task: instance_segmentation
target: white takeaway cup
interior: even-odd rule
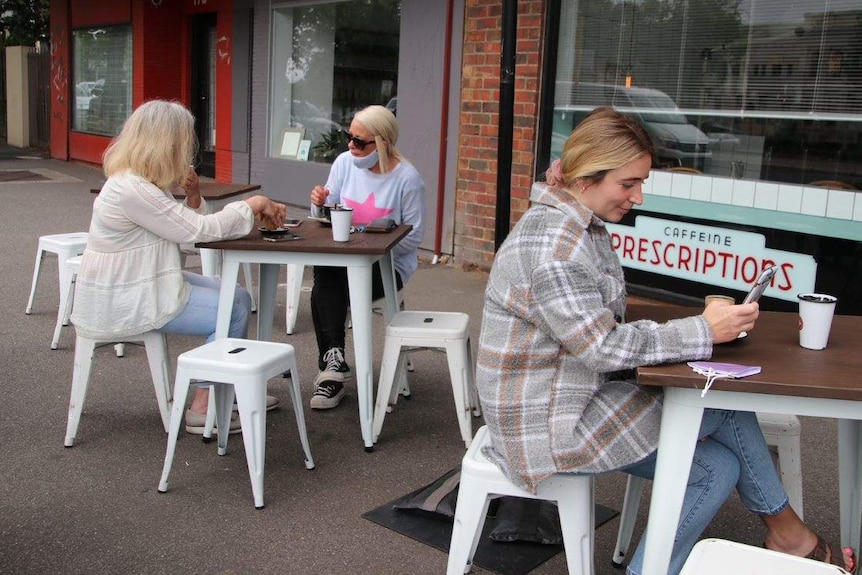
[[[821,350],[826,348],[837,299],[831,295],[815,293],[798,294],[799,306],[799,323],[800,343],[801,347],[814,350]]]
[[[348,242],[350,235],[350,229],[352,224],[353,210],[350,208],[345,208],[335,208],[330,211],[330,217],[332,228],[333,240],[337,242]]]

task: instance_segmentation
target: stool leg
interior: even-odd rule
[[[266,436],[265,432],[266,422],[266,379],[257,382],[232,386],[224,385],[219,385],[215,387],[231,387],[236,394],[237,404],[242,430],[243,441],[252,489],[255,509],[264,509],[264,472]],[[227,437],[227,433],[221,430],[229,430],[229,423],[224,423],[219,419],[219,443],[223,435]],[[216,403],[222,399],[219,395]]]
[[[160,481],[158,487],[158,491],[162,493],[166,492],[168,488],[168,479],[175,453],[177,439],[182,421],[183,422],[185,406],[189,389],[190,381],[187,371],[178,368],[174,389],[174,400],[171,411],[171,417],[164,464]]]
[[[394,388],[394,381],[403,364],[401,350],[401,342],[399,337],[386,337],[378,384],[376,405],[374,411],[372,426],[372,436],[375,443],[382,429],[384,419],[391,399],[393,387],[397,395],[398,388]]]
[[[211,441],[213,429],[215,428],[216,422],[216,412],[214,391],[211,385],[208,394],[208,404],[204,430],[202,437],[203,441],[207,442]]]
[[[477,389],[475,383],[475,378],[474,374],[475,364],[473,359],[472,348],[469,337],[466,350],[468,355],[467,366],[468,366],[467,371],[469,378],[469,382],[470,404],[472,411],[474,417],[481,417],[481,408]]]
[[[58,310],[61,310],[65,316],[69,292],[68,287],[71,283],[72,279],[66,263],[68,258],[78,255],[74,250],[70,251],[64,249],[57,253],[58,278],[59,294],[59,305]],[[64,325],[68,324],[64,320]]]
[[[560,489],[557,496],[559,514],[567,563],[569,572],[590,575],[594,574],[593,557],[594,521],[594,499],[593,494],[594,484],[592,476],[585,476],[580,478],[589,483],[588,489]]]
[[[313,460],[307,435],[307,431],[300,388],[298,372],[295,363],[289,368],[291,378],[291,382],[289,387],[289,391],[294,410],[295,417],[302,447],[305,455],[305,465],[308,470],[314,469],[315,465]]]
[[[612,560],[613,564],[618,567],[623,565],[623,561],[626,555],[631,542],[634,526],[639,508],[643,490],[647,480],[643,478],[633,475],[629,475],[627,481],[626,490],[622,510],[620,516],[620,521],[615,549],[613,553]]]
[[[96,341],[86,338],[77,337],[76,339],[72,382],[64,447],[72,447],[74,443],[92,369],[92,362]]]
[[[210,394],[214,397],[215,409],[215,414],[217,430],[218,455],[225,455],[228,441],[230,426],[231,413],[234,400],[234,386],[230,384],[215,382],[211,382],[210,389]]]
[[[59,286],[62,294],[64,290],[66,295],[60,299],[66,305],[59,305],[58,310],[57,319],[51,345],[51,349],[57,349],[58,347],[62,327],[67,325],[71,311],[74,295],[75,275],[67,271],[66,278],[69,284]]]
[[[304,265],[294,264],[289,264],[287,268],[286,303],[286,332],[288,335],[293,334],[297,320],[304,269]]]
[[[44,252],[40,243],[37,249],[35,263],[30,292],[27,305],[25,310],[25,314],[31,314],[35,295],[39,278]]]
[[[480,488],[474,487],[470,481],[464,481],[464,476],[462,475],[456,507],[456,514],[454,520],[447,567],[447,575],[461,575],[471,570],[473,557],[477,548],[489,505],[489,495]]]
[[[470,391],[472,376],[472,365],[468,364],[469,356],[466,346],[470,345],[468,340],[461,339],[459,340],[447,340],[445,343],[447,360],[449,367],[451,384],[458,422],[461,434],[467,448],[469,448],[472,438],[472,422],[470,410]]]
[[[158,405],[166,434],[170,429],[171,407],[171,395],[169,370],[169,357],[167,351],[166,339],[163,333],[152,331],[144,335],[144,341]]]

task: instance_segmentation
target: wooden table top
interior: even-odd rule
[[[291,230],[301,239],[291,241],[273,242],[265,241],[257,228],[244,238],[211,242],[197,243],[197,247],[214,249],[322,253],[337,253],[367,255],[385,255],[399,241],[411,231],[412,225],[401,225],[387,233],[358,232],[351,234],[348,242],[334,242],[331,227],[312,220],[305,220],[300,226]]]
[[[711,361],[740,364],[763,367],[760,374],[739,379],[717,379],[711,387],[716,390],[735,391],[841,399],[862,400],[862,316],[836,315],[833,319],[828,345],[825,350],[816,351],[803,348],[799,345],[798,314],[794,312],[762,312],[754,329],[744,338],[730,343],[715,345]],[[685,363],[641,367],[637,369],[637,381],[642,384],[669,387],[704,387],[705,377],[697,374]],[[667,320],[702,313],[700,308],[666,305],[631,305],[627,311],[627,320],[646,318],[662,322]]]

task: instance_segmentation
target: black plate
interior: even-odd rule
[[[274,238],[279,238],[292,233],[290,229],[281,227],[271,230],[265,227],[259,227],[259,231],[260,231],[263,237]]]

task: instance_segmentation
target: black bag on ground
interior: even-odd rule
[[[562,544],[562,533],[557,506],[550,501],[512,497],[503,497],[499,500],[494,527],[489,536],[492,540],[500,542],[525,541],[550,545],[557,544]]]
[[[400,510],[419,511],[447,517],[451,520],[454,519],[460,476],[460,466],[451,470],[433,482],[421,489],[414,492],[393,506]]]

